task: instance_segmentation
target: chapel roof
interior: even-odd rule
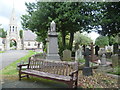
[[[26,41],[30,40],[28,41],[36,41],[37,35],[31,31],[29,30],[25,30],[24,33],[24,40]]]

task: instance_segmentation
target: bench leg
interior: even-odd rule
[[[73,88],[77,88],[77,81],[75,81],[75,87]]]
[[[27,73],[27,78],[30,78],[28,74]]]
[[[19,73],[19,81],[21,81],[21,73]]]
[[[69,84],[68,82],[69,88],[74,88],[73,82],[69,82]]]

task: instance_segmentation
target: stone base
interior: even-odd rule
[[[84,67],[83,70],[83,75],[88,76],[93,75],[92,68],[90,67]]]
[[[111,66],[107,65],[99,65],[99,68],[98,66],[97,71],[102,72],[103,72],[103,73],[108,71],[111,70]]]
[[[47,60],[56,60],[61,61],[60,58],[61,57],[57,54],[47,54],[46,59]]]

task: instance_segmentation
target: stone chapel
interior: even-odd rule
[[[11,42],[14,42],[15,46],[15,48],[13,49],[20,50],[31,50],[38,49],[42,49],[43,43],[42,42],[38,42],[36,41],[37,35],[31,31],[29,30],[23,30],[23,38],[20,38],[20,34],[19,33],[20,31],[18,29],[16,17],[15,13],[15,9],[13,7],[12,13],[10,19],[9,25],[9,29],[7,30],[7,34],[6,38],[2,39],[4,38],[0,38],[1,43],[0,46],[0,50],[10,50],[11,48]]]

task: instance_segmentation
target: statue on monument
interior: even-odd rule
[[[53,32],[57,31],[54,29],[56,29],[56,25],[54,21],[53,22],[52,20],[51,24],[50,28],[51,26],[51,31]]]

